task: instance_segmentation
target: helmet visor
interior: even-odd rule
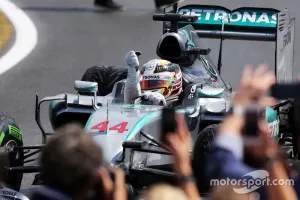
[[[162,88],[169,88],[171,85],[170,80],[142,80],[140,83],[142,91],[143,90],[159,89]]]

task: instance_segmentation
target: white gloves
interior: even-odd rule
[[[167,103],[165,97],[161,94],[157,92],[146,92],[142,95],[143,99],[143,100],[152,105],[160,105],[167,106]]]
[[[128,52],[125,58],[125,61],[128,67],[133,68],[135,68],[139,66],[139,60],[137,55],[136,55],[135,51],[132,51]]]
[[[161,94],[157,92],[145,92],[144,94],[140,95],[141,94],[141,90],[139,82],[140,82],[140,79],[139,74],[140,76],[139,67],[139,61],[138,57],[135,52],[136,51],[131,51],[126,54],[125,59],[128,69],[128,73],[125,85],[125,93],[124,91],[125,99],[125,103],[127,104],[131,104],[138,96],[142,96],[143,102],[144,100],[147,104],[156,105],[160,105],[167,106],[167,103],[164,96]]]
[[[139,84],[141,77],[140,78],[139,63],[138,57],[135,52],[136,51],[131,51],[127,53],[125,57],[125,61],[128,68],[128,72],[127,77],[126,84],[131,84],[129,85],[136,84],[134,85]]]

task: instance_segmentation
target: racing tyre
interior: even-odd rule
[[[82,81],[97,82],[98,84],[98,96],[105,96],[111,93],[115,83],[121,80],[123,80],[127,78],[127,69],[123,67],[111,66],[93,66],[95,67],[88,68],[85,72],[81,79]]]
[[[193,151],[192,164],[194,174],[197,181],[198,188],[201,194],[204,194],[209,192],[210,186],[208,178],[205,172],[209,154],[212,142],[214,138],[217,133],[219,126],[220,125],[214,124],[208,126],[204,129],[200,131],[196,140]]]
[[[22,173],[9,172],[7,169],[8,167],[23,166],[16,163],[23,160],[24,156],[23,151],[15,151],[14,148],[16,146],[23,146],[23,142],[21,133],[18,126],[13,118],[6,115],[0,113],[0,178],[2,182],[10,188],[18,191],[20,188],[23,175]]]

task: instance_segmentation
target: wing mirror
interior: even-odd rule
[[[94,82],[81,81],[77,80],[76,80],[74,85],[74,89],[79,92],[83,92],[94,93],[96,92],[97,94],[98,88],[98,83]]]
[[[93,103],[93,107],[96,109],[98,109],[98,106],[96,101],[97,97],[98,87],[98,83],[96,82],[92,82],[82,81],[76,80],[74,84],[74,89],[79,92],[88,93],[92,93],[94,96]]]

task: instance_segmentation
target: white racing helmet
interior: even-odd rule
[[[177,96],[178,97],[182,91],[182,75],[181,70],[178,64],[175,64],[170,62],[166,60],[156,59],[154,59],[144,64],[141,70],[142,75],[142,79],[140,83],[142,92],[150,91],[154,92],[158,92],[165,96],[166,99],[175,97]]]

